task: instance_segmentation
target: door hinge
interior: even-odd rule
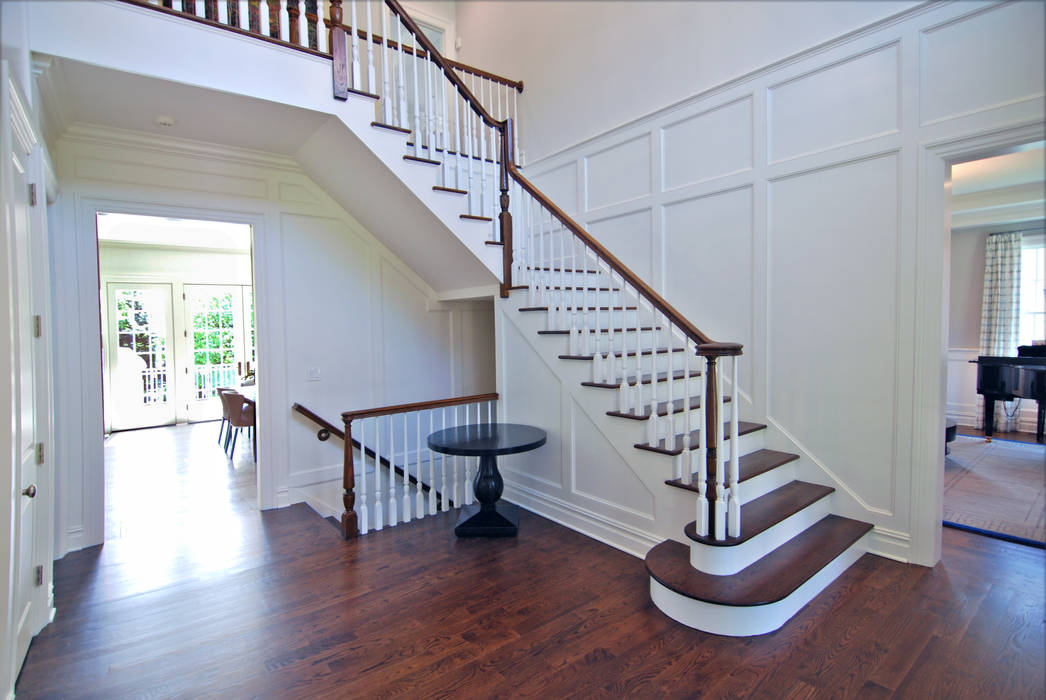
[[[37,192],[35,182],[28,185],[29,206],[36,206],[37,202]]]
[[[33,333],[35,338],[42,338],[42,317],[39,315],[35,315],[33,319]]]
[[[35,568],[35,586],[42,586],[44,581],[44,570],[42,565],[37,565]]]
[[[188,334],[187,335],[187,330],[183,330],[183,337],[187,338]]]
[[[44,442],[38,442],[36,446],[36,465],[43,465],[45,460],[44,446]]]

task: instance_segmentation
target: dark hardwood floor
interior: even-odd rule
[[[945,529],[943,562],[931,570],[867,555],[778,632],[752,639],[717,637],[681,627],[651,606],[643,561],[525,512],[517,539],[455,539],[453,512],[344,542],[334,527],[303,505],[262,513],[241,508],[235,490],[248,487],[220,454],[208,456],[202,442],[189,458],[209,461],[230,490],[211,523],[191,527],[157,518],[158,547],[128,537],[66,556],[54,568],[58,617],[32,644],[17,687],[18,698],[251,698],[372,697],[539,698],[781,697],[1042,698],[1044,690],[1044,564],[1043,551]],[[170,487],[143,494],[143,499],[192,499],[195,494],[172,477]],[[178,517],[205,517],[203,508],[184,507]]]

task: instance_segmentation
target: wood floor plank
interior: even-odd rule
[[[172,448],[170,479],[185,484],[220,474],[230,492],[206,506],[190,498],[193,489],[173,488],[187,500],[166,505],[168,515],[200,522],[153,522],[121,513],[122,537],[99,547],[69,555],[55,564],[56,620],[33,641],[17,686],[17,698],[404,698],[437,697],[471,698],[880,697],[1042,697],[1046,651],[1043,630],[1044,552],[953,530],[944,531],[942,563],[930,570],[866,555],[777,632],[746,640],[710,635],[678,625],[651,604],[643,561],[524,511],[518,537],[504,540],[460,540],[452,535],[456,513],[442,514],[344,542],[330,524],[303,504],[261,514],[244,505],[254,497],[249,463],[226,461],[215,441],[215,426],[207,423],[205,439],[186,438],[198,463],[177,465],[191,450]],[[198,537],[209,521],[229,530],[209,542]],[[204,444],[215,444],[215,462],[205,460]]]

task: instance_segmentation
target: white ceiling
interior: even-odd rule
[[[112,243],[198,249],[251,252],[251,229],[249,225],[200,220],[175,219],[158,217],[122,214],[103,213],[98,215],[98,238],[101,243]]]
[[[281,104],[115,71],[65,59],[55,60],[58,65],[56,92],[59,96],[65,126],[81,122],[292,156],[328,117],[323,114]],[[155,120],[160,115],[173,118],[175,122],[171,127],[159,126]]]
[[[1041,141],[1032,148],[989,158],[957,164],[952,167],[952,196],[958,196],[978,192],[1043,182],[1045,165],[1043,145]]]

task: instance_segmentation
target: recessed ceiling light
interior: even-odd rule
[[[163,127],[170,127],[175,124],[175,120],[173,117],[162,115],[158,115],[155,120],[156,124]]]

